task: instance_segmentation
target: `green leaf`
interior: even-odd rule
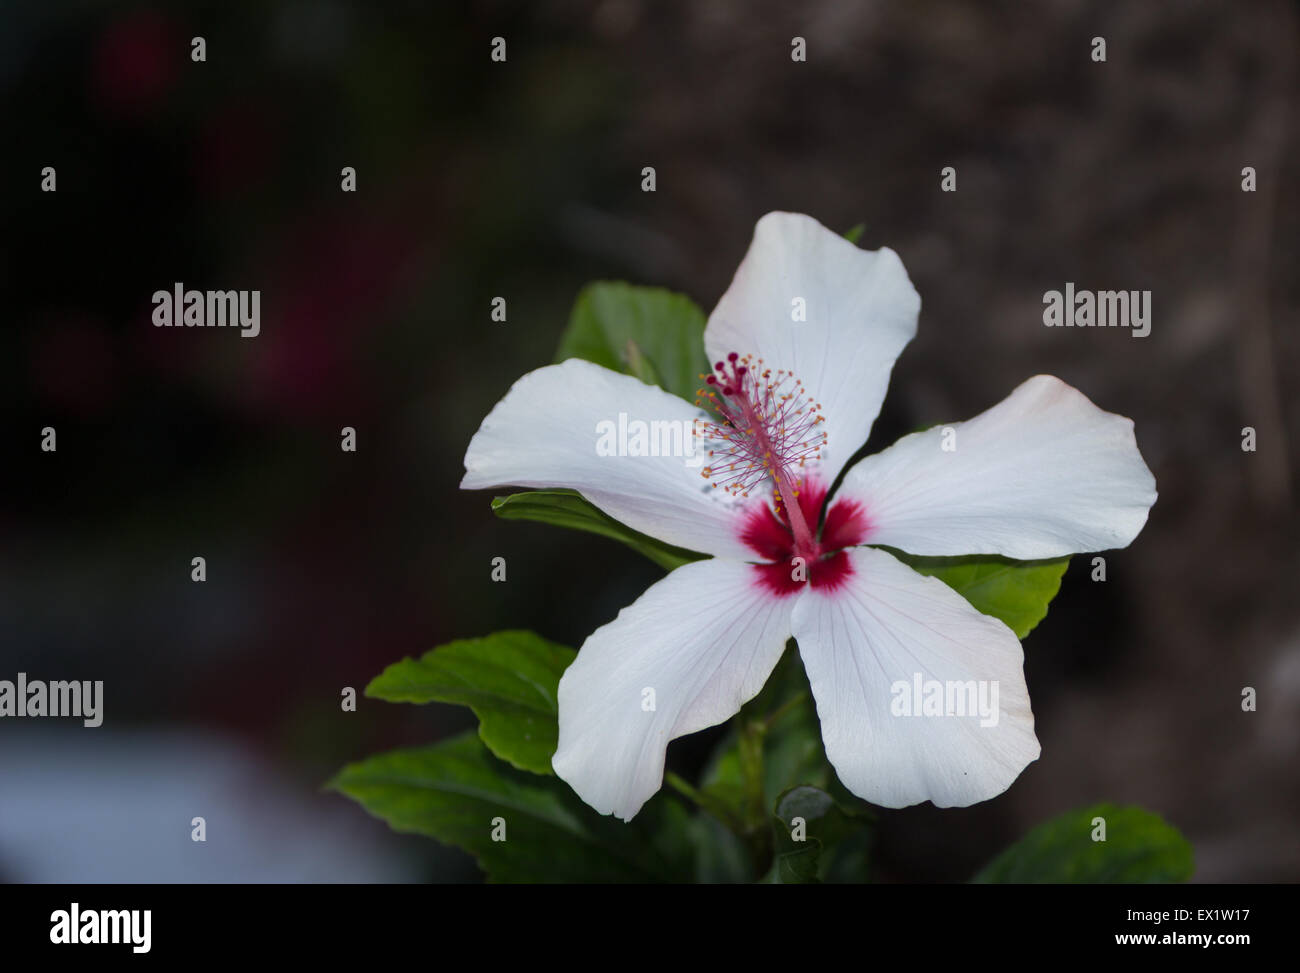
[[[693,402],[703,374],[710,372],[703,346],[703,334],[706,321],[704,313],[686,296],[658,288],[635,286],[620,282],[598,282],[587,285],[579,294],[559,346],[556,361],[577,357],[640,378]]]
[[[530,520],[594,533],[620,541],[670,571],[683,564],[702,559],[704,555],[671,546],[628,527],[605,514],[575,491],[563,489],[529,491],[492,499],[492,510],[499,517],[509,520]]]
[[[822,850],[821,842],[816,839],[812,839],[801,842],[793,842],[787,833],[783,831],[779,820],[774,820],[776,834],[786,836],[777,840],[777,846],[772,867],[762,881],[766,884],[814,884],[819,882],[818,873],[819,858]]]
[[[521,769],[540,774],[552,774],[550,762],[557,745],[558,708],[557,689],[560,677],[576,656],[573,649],[549,641],[529,631],[503,631],[481,638],[454,641],[429,651],[418,659],[407,658],[387,668],[367,686],[365,695],[393,702],[429,703],[438,702],[468,705],[480,720],[479,735],[494,755]]]
[[[972,881],[978,883],[1073,883],[1078,884],[1183,882],[1190,878],[1194,870],[1193,848],[1181,834],[1158,815],[1137,807],[1121,807],[1107,803],[1072,811],[1041,824],[991,862]],[[1105,841],[1093,841],[1096,818],[1105,819]]]
[[[858,223],[843,234],[844,238],[852,243],[857,244],[865,230],[865,223]]]
[[[1022,639],[1046,616],[1049,604],[1059,590],[1061,579],[1069,563],[1069,557],[1054,560],[1020,561],[989,555],[976,555],[961,557],[917,557],[889,548],[885,549],[920,573],[938,578],[958,592],[980,612],[1000,619]]]
[[[798,786],[783,793],[776,802],[773,819],[774,856],[773,865],[764,881],[777,884],[816,883],[824,879],[827,852],[860,830],[866,822],[843,809],[830,794],[816,787]]]
[[[597,814],[583,804],[561,780],[519,772],[494,758],[475,735],[467,733],[433,745],[392,751],[347,766],[327,785],[353,799],[399,832],[423,834],[473,854],[492,882],[687,882],[695,876],[687,835],[689,819],[679,804],[662,796],[651,801],[630,824]],[[504,840],[493,840],[493,832],[504,823]]]
[[[663,387],[663,380],[653,362],[645,354],[637,343],[629,338],[625,346],[626,369],[628,373],[641,380],[643,383]]]

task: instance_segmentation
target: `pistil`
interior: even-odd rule
[[[813,529],[808,523],[798,500],[806,460],[818,458],[826,440],[820,406],[810,401],[801,383],[789,371],[765,369],[762,361],[732,353],[709,375],[696,403],[712,405],[723,422],[706,424],[705,436],[716,444],[704,476],[734,495],[748,496],[749,490],[763,480],[771,480],[776,510],[784,513],[793,537],[795,554],[811,562],[820,553]]]

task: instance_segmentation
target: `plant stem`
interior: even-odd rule
[[[769,715],[765,722],[765,728],[770,729],[784,716],[809,698],[809,693],[806,691],[800,691],[784,703]]]
[[[744,831],[745,824],[724,802],[695,787],[679,775],[670,771],[665,773],[664,779],[666,783],[700,808],[717,818],[725,827],[739,835]]]
[[[772,852],[771,824],[768,818],[763,754],[767,722],[756,715],[747,704],[738,715],[738,755],[742,781],[743,802],[742,807],[743,829],[740,835],[749,846],[758,874],[763,874],[769,865]]]
[[[665,783],[672,787],[699,807],[706,808],[706,801],[697,789],[683,778],[673,772],[669,771],[664,774]]]

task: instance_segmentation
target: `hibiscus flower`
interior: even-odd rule
[[[866,440],[882,402],[893,363],[914,334],[921,300],[893,250],[864,251],[808,216],[778,212],[762,217],[736,276],[708,321],[703,343],[714,366],[695,405],[632,377],[575,358],[521,377],[484,421],[468,447],[462,488],[573,488],[613,519],[669,544],[712,556],[675,569],[587,639],[559,684],[559,740],[552,767],[592,808],[629,820],[661,786],[668,742],[725,721],[759,692],[793,636],[812,688],[827,757],[847,789],[878,806],[900,807],[928,800],[941,807],[969,805],[1001,794],[1039,754],[1018,637],[1000,620],[980,613],[943,582],[920,574],[881,547],[921,556],[992,555],[1028,560],[1127,546],[1140,531],[1156,498],[1154,479],[1137,449],[1131,419],[1102,411],[1077,390],[1050,376],[1031,377],[1000,403],[969,421],[915,433],[852,466],[830,493],[845,464]],[[612,451],[597,445],[620,415],[663,428],[692,427],[711,452],[706,461],[651,447]],[[934,708],[908,698],[912,688],[942,686]],[[965,704],[977,697],[994,703],[992,711]]]

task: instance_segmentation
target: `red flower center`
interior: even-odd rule
[[[844,549],[865,542],[871,524],[857,501],[841,499],[830,504],[811,550],[800,551],[785,510],[774,510],[766,504],[756,505],[744,515],[741,539],[767,563],[754,565],[758,582],[768,591],[781,597],[795,593],[806,584],[833,590],[843,585],[852,574],[852,564]],[[816,526],[827,494],[826,486],[811,476],[798,496],[798,506],[805,522]]]

